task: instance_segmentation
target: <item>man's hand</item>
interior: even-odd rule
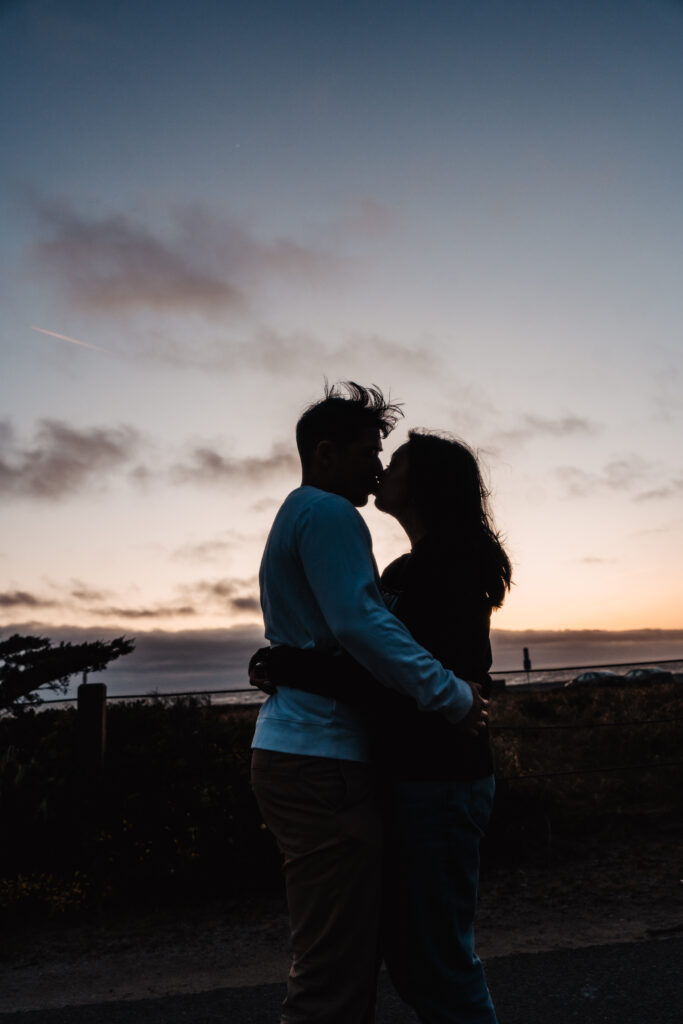
[[[455,721],[449,713],[445,712],[445,717],[451,722],[458,725],[462,729],[470,735],[477,736],[488,724],[488,701],[482,696],[480,685],[465,679],[465,681],[472,691],[473,700],[472,705],[465,717]]]
[[[248,669],[250,685],[254,686],[269,695],[275,694],[277,687],[269,678],[268,661],[269,648],[261,648],[254,654],[250,660]]]
[[[472,691],[473,697],[472,707],[461,723],[462,728],[468,733],[475,736],[485,728],[488,724],[489,713],[488,712],[488,701],[482,695],[479,684],[466,680]]]

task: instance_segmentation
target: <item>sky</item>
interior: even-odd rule
[[[257,574],[262,547],[277,506],[300,481],[293,428],[304,407],[321,397],[325,378],[376,384],[404,405],[405,418],[385,442],[386,459],[414,426],[454,433],[478,451],[491,491],[491,506],[514,565],[514,588],[493,622],[499,633],[668,630],[683,630],[683,375],[683,190],[683,4],[672,0],[459,0],[414,2],[171,0],[6,0],[0,7],[1,404],[0,409],[0,627],[198,635],[259,635]],[[380,568],[408,547],[399,526],[370,505],[365,511]]]

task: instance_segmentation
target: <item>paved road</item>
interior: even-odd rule
[[[683,937],[628,944],[622,944],[556,952],[517,955],[492,959],[487,964],[487,974],[501,1024],[654,1024],[679,1024],[683,1018]],[[212,1024],[277,1024],[283,991],[282,985],[267,985],[247,988],[221,989],[206,993],[19,1013],[0,1014],[0,1024]],[[415,1024],[416,1018],[396,997],[385,974],[381,977],[377,1024]]]

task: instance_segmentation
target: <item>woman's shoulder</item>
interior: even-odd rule
[[[382,584],[390,587],[398,584],[403,578],[410,564],[411,556],[411,552],[407,552],[395,559],[386,566],[381,575]]]

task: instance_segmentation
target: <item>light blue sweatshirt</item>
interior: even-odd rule
[[[267,541],[259,573],[266,639],[271,643],[332,653],[345,649],[380,682],[415,699],[422,710],[447,712],[450,720],[460,720],[472,706],[471,689],[417,644],[403,624],[390,613],[381,597],[369,530],[355,507],[343,497],[309,486],[301,486],[288,495],[278,512]],[[366,762],[369,757],[369,729],[363,710],[333,699],[281,686],[260,709],[252,747],[275,751]]]

